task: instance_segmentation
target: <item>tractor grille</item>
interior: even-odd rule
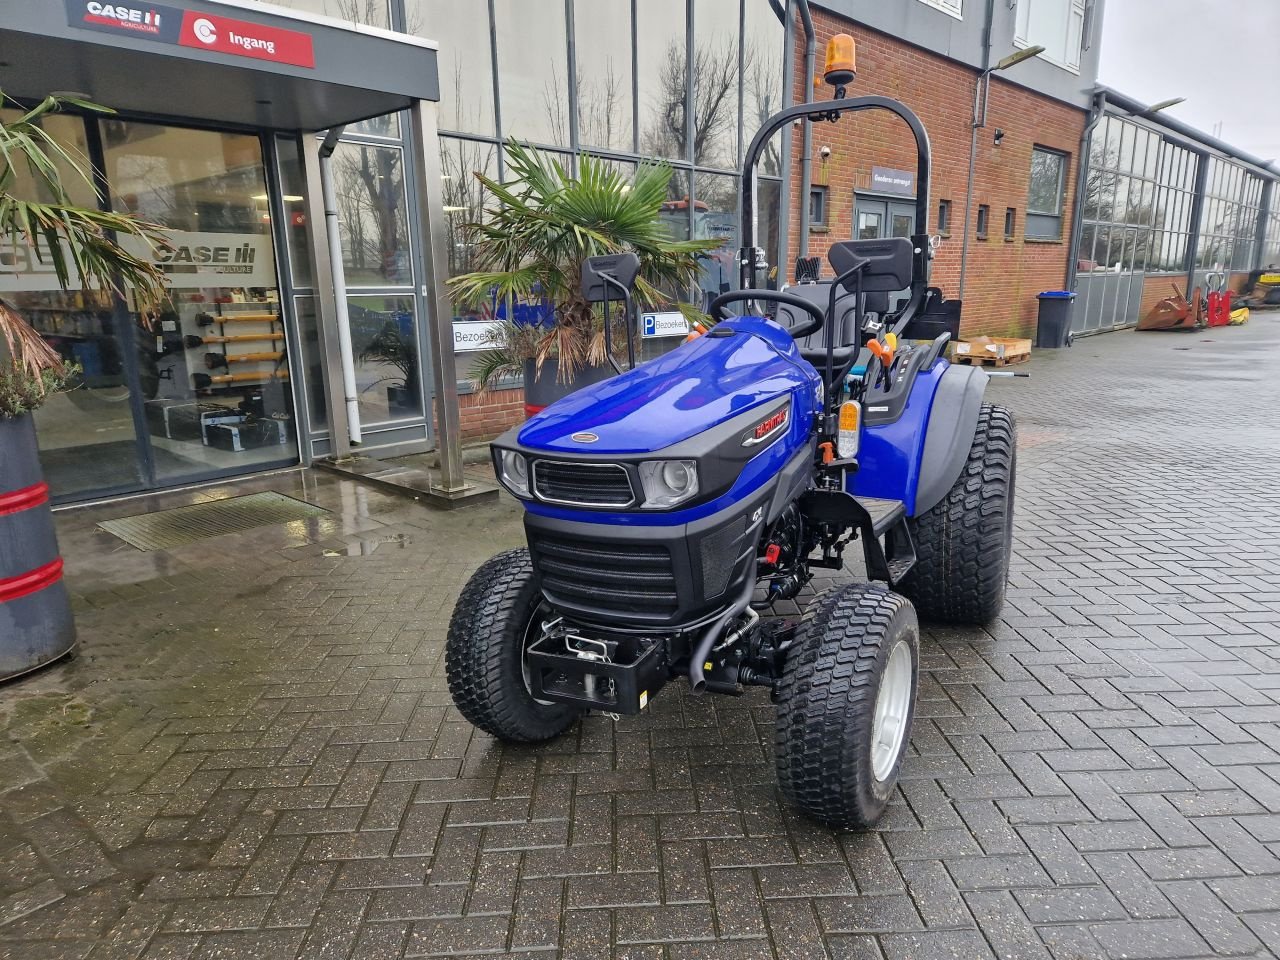
[[[640,613],[652,616],[669,616],[678,609],[676,580],[669,550],[662,545],[617,543],[611,544],[593,543],[589,544],[557,538],[540,536],[532,544],[543,590],[549,598],[576,606],[611,613]]]
[[[532,464],[534,491],[539,499],[549,502],[580,506],[593,506],[623,508],[634,504],[635,496],[629,474],[622,465],[542,460],[537,460]]]

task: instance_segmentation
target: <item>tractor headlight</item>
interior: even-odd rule
[[[516,496],[522,498],[530,498],[528,462],[524,456],[516,451],[506,450],[501,450],[499,458],[499,478],[505,487]]]
[[[645,496],[644,508],[661,509],[675,506],[696,496],[699,489],[696,460],[670,460],[666,461],[649,461],[640,463],[638,470]]]

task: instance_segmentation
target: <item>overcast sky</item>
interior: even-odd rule
[[[1107,0],[1101,53],[1100,82],[1148,104],[1179,96],[1188,98],[1186,103],[1171,109],[1169,114],[1210,134],[1221,121],[1222,139],[1264,159],[1280,158],[1280,0]]]

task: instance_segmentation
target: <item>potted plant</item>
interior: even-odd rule
[[[468,308],[497,302],[513,307],[492,332],[493,347],[477,356],[473,370],[483,390],[503,378],[524,374],[527,404],[543,405],[579,386],[614,374],[606,356],[603,309],[585,300],[580,289],[580,263],[589,256],[634,251],[642,264],[634,295],[641,308],[673,306],[695,322],[707,320],[697,308],[663,293],[695,288],[700,268],[698,254],[719,247],[720,240],[672,240],[659,216],[669,191],[672,169],[663,162],[642,162],[631,177],[625,177],[606,161],[585,154],[578,157],[578,175],[571,177],[559,160],[511,140],[504,148],[512,181],[502,185],[478,172],[474,174],[494,199],[483,221],[464,226],[475,270],[449,280],[457,302]],[[625,357],[626,343],[619,310],[612,318],[615,348]]]
[[[42,478],[32,414],[50,395],[66,385],[78,372],[44,341],[12,305],[0,300],[0,679],[22,674],[73,650],[75,629],[59,557],[47,486]],[[41,119],[69,104],[88,111],[109,112],[85,102],[50,97],[9,121],[0,113],[0,249],[27,246],[40,261],[51,265],[62,289],[79,288],[91,295],[121,294],[128,288],[143,308],[158,305],[164,296],[163,275],[153,263],[120,245],[120,238],[133,238],[144,248],[165,245],[158,227],[127,216],[73,204],[66,183],[75,177],[94,187],[90,163],[77,151],[57,142],[42,129]],[[16,106],[1,93],[0,106]]]
[[[397,369],[401,376],[381,378],[378,382],[385,382],[388,406],[393,410],[419,412],[421,407],[419,398],[416,345],[397,315],[386,320],[360,353],[359,358],[362,363],[373,362],[389,365]]]

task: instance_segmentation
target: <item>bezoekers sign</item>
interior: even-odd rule
[[[127,34],[166,43],[314,69],[315,65],[312,39],[309,34],[221,16],[204,12],[181,9],[157,4],[111,3],[100,0],[66,0],[68,23],[73,27],[117,34]]]

